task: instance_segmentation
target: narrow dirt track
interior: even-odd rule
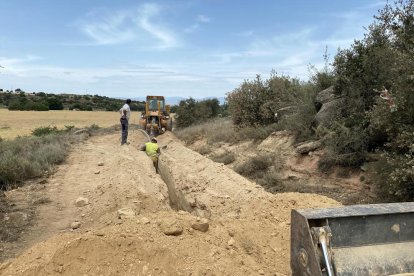
[[[94,137],[72,150],[68,159],[42,187],[41,192],[50,199],[50,203],[39,206],[34,226],[26,232],[22,246],[28,249],[16,258],[0,264],[0,275],[205,275],[289,275],[290,212],[292,208],[311,208],[338,205],[335,201],[319,195],[290,193],[275,195],[268,193],[223,165],[214,162],[185,147],[170,133],[160,136],[158,144],[167,146],[162,152],[160,160],[160,175],[156,174],[151,161],[138,147],[145,137],[137,132],[131,132],[129,146],[119,146],[119,134]],[[195,231],[191,226],[202,218],[210,220],[208,232]],[[128,208],[136,214],[131,218],[119,219],[116,211],[122,208]],[[91,203],[83,207],[76,207],[73,202],[80,196],[88,198]],[[166,228],[182,228],[182,234],[174,236],[164,234]],[[78,230],[70,231],[70,224],[77,220],[82,224]],[[13,199],[13,191],[7,196]]]

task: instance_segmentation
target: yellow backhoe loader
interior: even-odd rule
[[[165,100],[163,96],[146,96],[146,107],[145,112],[142,113],[140,118],[139,123],[140,128],[144,130],[151,136],[156,136],[165,132],[166,130],[171,131],[173,126],[173,121],[170,115],[170,106],[165,104]]]

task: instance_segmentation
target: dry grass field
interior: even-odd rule
[[[34,129],[43,126],[55,126],[61,129],[65,127],[65,125],[72,125],[78,128],[89,126],[95,124],[101,127],[107,127],[119,124],[119,116],[118,112],[94,111],[71,111],[67,110],[57,111],[10,111],[6,109],[0,109],[0,137],[4,139],[11,139],[19,136],[30,135]],[[130,123],[134,124],[138,123],[138,112],[132,112]]]

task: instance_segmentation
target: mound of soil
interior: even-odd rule
[[[185,147],[171,134],[162,135],[159,140],[160,145],[167,145],[160,156],[160,175],[156,174],[151,161],[138,147],[145,139],[137,132],[131,132],[129,146],[119,146],[119,134],[94,137],[74,149],[66,163],[58,167],[57,172],[49,178],[44,191],[51,201],[38,209],[37,224],[27,232],[44,234],[36,237],[32,234],[24,236],[26,242],[21,248],[32,246],[14,259],[9,259],[0,265],[1,275],[190,275],[289,275],[290,215],[292,207],[297,209],[335,206],[339,203],[324,196],[297,193],[271,194],[221,164],[216,163]],[[90,203],[78,208],[74,203],[79,196],[87,197]],[[208,223],[208,229],[204,232],[197,230],[200,223]],[[70,224],[75,221],[80,222],[80,228],[71,229]],[[129,215],[124,217],[119,214],[120,209],[129,210]]]

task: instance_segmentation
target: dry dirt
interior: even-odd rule
[[[20,218],[18,236],[0,244],[0,275],[290,275],[289,253],[290,239],[290,213],[292,208],[310,208],[334,206],[339,202],[320,195],[292,193],[272,194],[237,174],[222,164],[216,163],[185,147],[170,132],[159,137],[159,144],[164,147],[160,159],[160,174],[156,174],[151,161],[144,153],[138,150],[140,143],[144,142],[144,135],[132,130],[129,141],[131,145],[119,146],[119,133],[93,137],[73,149],[66,162],[58,167],[56,172],[46,180],[39,180],[19,189],[7,192],[5,200],[10,207],[4,213],[2,223],[12,220],[13,215]],[[203,222],[207,219],[210,227],[206,232],[194,230],[191,225]],[[77,208],[74,203],[78,197],[88,198],[89,204]],[[132,213],[129,218],[119,218],[117,210],[127,208]],[[71,224],[76,221],[80,223],[80,227],[72,231]],[[166,235],[167,231],[177,235]]]
[[[18,136],[30,135],[33,130],[39,127],[54,126],[60,129],[64,129],[67,126],[73,126],[80,128],[91,126],[92,124],[96,124],[102,127],[109,127],[119,120],[119,116],[118,112],[97,111],[75,111],[63,110],[55,111],[57,110],[43,111],[10,111],[6,109],[0,109],[0,137],[6,139],[12,139]],[[139,113],[134,113],[134,115],[131,119],[132,123],[137,123]]]
[[[277,177],[279,185],[272,186],[272,185],[265,186],[266,190],[273,193],[280,191],[284,191],[314,193],[324,195],[334,199],[346,205],[353,204],[364,204],[375,203],[376,198],[374,190],[375,186],[368,182],[364,171],[357,169],[351,170],[347,168],[336,167],[331,173],[327,174],[321,172],[318,168],[318,162],[323,154],[322,150],[313,151],[308,154],[297,154],[294,145],[294,136],[286,131],[273,132],[268,138],[258,144],[252,141],[247,141],[240,143],[233,144],[223,143],[219,144],[214,147],[208,146],[213,149],[206,156],[210,158],[228,152],[235,154],[235,161],[227,165],[230,168],[234,168],[251,158],[264,155],[272,155],[275,159],[269,171]],[[188,147],[198,152],[200,148],[207,146],[205,139],[200,139]]]

